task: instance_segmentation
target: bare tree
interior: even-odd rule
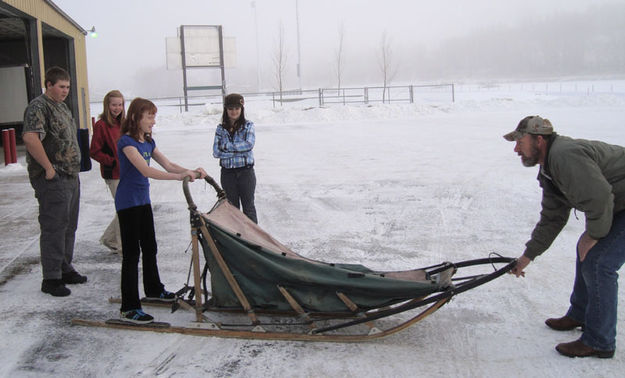
[[[343,57],[344,35],[344,25],[342,22],[339,27],[338,34],[338,46],[335,52],[336,75],[337,81],[338,94],[340,95],[341,84],[342,82],[343,62],[344,64]]]
[[[378,63],[383,75],[383,94],[382,99],[384,104],[386,97],[386,93],[388,85],[396,73],[396,71],[393,60],[393,56],[392,52],[391,41],[386,31],[384,31],[380,43],[380,47]],[[389,100],[390,103],[390,97]]]
[[[280,100],[281,105],[283,99],[284,77],[286,69],[287,53],[284,38],[284,29],[282,21],[280,21],[278,35],[278,39],[273,60],[275,72],[275,76],[279,92]]]

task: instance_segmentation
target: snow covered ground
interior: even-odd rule
[[[293,105],[275,110],[267,103],[249,102],[245,112],[257,126],[257,208],[261,227],[303,256],[326,261],[360,263],[375,269],[409,269],[443,262],[485,257],[491,252],[517,258],[538,218],[540,195],[535,168],[525,168],[502,135],[513,129],[521,118],[534,113],[550,119],[560,134],[625,145],[625,81],[457,88],[456,103],[335,106],[321,109]],[[77,376],[356,377],[360,376],[499,377],[621,376],[625,368],[625,314],[620,308],[616,355],[612,360],[572,359],[558,355],[553,346],[580,337],[580,331],[554,332],[542,322],[565,313],[574,275],[575,243],[584,226],[583,215],[573,216],[550,250],[527,268],[524,280],[508,275],[459,296],[428,318],[397,334],[381,340],[352,344],[238,340],[89,328],[69,325],[73,317],[101,318],[117,316],[118,305],[108,304],[107,297],[119,295],[120,258],[106,251],[97,241],[113,214],[113,204],[97,167],[81,174],[82,190],[80,220],[76,246],[75,266],[90,279],[85,285],[71,286],[72,296],[58,299],[41,293],[36,200],[28,183],[23,154],[17,163],[0,169],[0,299],[0,376]],[[189,258],[188,216],[180,182],[153,181],[151,191],[157,232],[161,276],[169,290],[179,289],[186,280]],[[154,136],[158,146],[170,159],[188,167],[203,166],[212,176],[219,178],[218,162],[211,157],[212,139],[221,109],[209,106],[182,115],[171,109],[160,110]],[[214,191],[200,182],[191,184],[198,207],[207,210],[213,205]],[[182,320],[190,314],[149,309],[159,320]],[[102,111],[98,104],[92,114]]]

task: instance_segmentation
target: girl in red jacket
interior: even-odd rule
[[[119,181],[119,164],[117,150],[117,142],[120,136],[120,126],[125,118],[125,108],[123,95],[117,90],[112,90],[105,95],[103,102],[103,111],[95,125],[90,150],[90,157],[100,163],[100,168],[102,177],[105,181],[114,199]],[[121,241],[119,224],[116,214],[100,239],[101,243],[113,251],[121,255]]]

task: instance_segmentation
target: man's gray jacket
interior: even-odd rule
[[[540,218],[532,233],[531,238],[526,244],[525,256],[532,259],[546,251],[567,222],[572,207],[586,214],[586,230],[589,236],[595,239],[599,239],[607,235],[610,230],[614,214],[625,210],[625,147],[600,142],[576,139],[558,135],[554,133],[548,146],[547,155],[538,175],[538,180],[543,190]]]

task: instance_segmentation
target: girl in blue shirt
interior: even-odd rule
[[[149,194],[149,178],[161,180],[182,180],[188,176],[192,180],[207,177],[204,169],[198,168],[194,171],[182,167],[170,161],[160,152],[151,136],[152,129],[155,123],[157,108],[151,101],[136,97],[129,106],[126,118],[122,124],[120,138],[117,145],[120,167],[120,179],[115,198],[115,203],[120,225],[123,257],[122,262],[121,289],[122,302],[120,312],[123,320],[135,323],[150,323],[154,318],[142,311],[138,289],[138,266],[139,256],[142,251],[143,284],[146,297],[159,299],[165,301],[172,301],[176,298],[173,293],[166,291],[160,279],[156,260],[157,246],[155,237],[153,216]],[[150,162],[152,158],[162,166],[165,171],[150,167]]]

